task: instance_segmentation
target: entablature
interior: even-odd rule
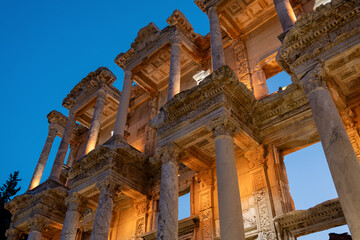
[[[346,221],[338,198],[326,201],[306,210],[298,210],[290,212],[280,216],[275,217],[274,221],[277,228],[278,232],[281,236],[287,232],[291,233],[295,237],[297,237],[321,231],[346,224]]]
[[[150,23],[145,27],[140,30],[130,49],[125,53],[121,53],[115,58],[115,63],[125,70],[131,70],[133,75],[133,80],[149,92],[155,92],[167,87],[170,67],[171,47],[171,41],[176,37],[181,43],[182,52],[181,57],[181,74],[184,75],[191,71],[201,68],[201,62],[203,58],[201,47],[198,43],[198,39],[203,37],[195,32],[190,23],[179,10],[175,10],[171,16],[167,20],[169,26],[161,30],[153,23]]]

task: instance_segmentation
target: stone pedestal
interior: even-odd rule
[[[221,125],[214,128],[214,133],[215,137],[216,163],[218,198],[219,209],[220,229],[220,238],[223,240],[232,240],[236,239],[245,240],[245,233],[244,229],[240,196],[234,149],[234,140],[232,134],[232,129],[228,126]]]
[[[70,112],[69,115],[65,128],[61,142],[53,164],[53,166],[50,175],[50,179],[54,180],[55,181],[59,181],[60,176],[62,169],[63,164],[65,159],[69,144],[73,129],[75,125],[76,118],[74,113]]]
[[[119,185],[115,184],[113,180],[104,180],[96,184],[96,187],[99,188],[100,192],[99,200],[96,212],[95,218],[91,235],[89,240],[107,240],[109,235],[111,219],[112,215],[113,205],[114,202],[113,199],[115,195],[120,189]]]
[[[360,181],[360,168],[359,161],[348,136],[339,114],[328,89],[320,74],[321,67],[317,66],[316,68],[306,74],[300,81],[300,85],[302,86],[309,101],[310,105],[316,125],[333,180],[335,185],[344,214],[353,239],[360,239],[360,189],[358,185]]]
[[[210,39],[211,49],[212,61],[213,71],[215,71],[219,68],[225,65],[225,58],[223,46],[221,30],[219,18],[217,11],[215,6],[213,6],[208,9],[208,16],[210,23]]]
[[[67,210],[63,226],[59,240],[75,240],[76,238],[78,226],[80,218],[80,213],[84,203],[84,199],[80,196],[78,194],[74,193],[74,194],[68,197],[65,201],[65,202],[67,206]]]
[[[38,186],[41,180],[42,175],[46,165],[51,149],[54,140],[57,134],[57,130],[55,129],[49,128],[49,130],[47,138],[44,146],[39,159],[33,175],[29,186],[28,190],[30,190]]]
[[[169,75],[168,94],[168,101],[172,99],[173,96],[180,92],[180,88],[181,68],[181,41],[180,36],[175,35],[171,40],[171,50],[170,71]]]
[[[115,124],[114,132],[114,136],[117,136],[124,137],[124,133],[125,129],[129,105],[131,93],[133,80],[132,79],[132,72],[130,71],[125,71],[124,81],[118,109],[117,116]]]
[[[273,0],[282,28],[284,32],[288,31],[294,24],[296,20],[296,17],[289,1],[290,0]]]
[[[83,156],[87,154],[95,148],[99,132],[102,114],[104,109],[106,97],[106,93],[102,90],[100,90],[97,95],[97,98],[95,107],[90,127],[88,134],[86,143]]]
[[[261,69],[260,69],[256,71],[252,74],[252,76],[254,92],[255,99],[259,100],[269,95],[269,91],[267,86],[266,83],[266,77],[264,71]]]
[[[162,161],[161,183],[160,188],[159,211],[158,223],[157,232],[157,239],[176,240],[178,239],[178,170],[177,161],[179,150],[176,146],[170,145],[163,148],[160,152],[158,156]]]

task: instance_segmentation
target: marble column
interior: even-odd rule
[[[253,72],[252,76],[254,92],[255,99],[259,100],[269,95],[269,91],[267,86],[266,83],[266,77],[264,72],[263,69],[256,70],[258,71]]]
[[[121,95],[117,114],[114,131],[114,138],[118,137],[123,138],[124,136],[125,129],[127,118],[129,105],[132,89],[132,84],[133,82],[132,77],[132,73],[130,70],[126,70],[125,73],[123,86]]]
[[[63,226],[59,240],[74,240],[76,239],[77,231],[79,223],[81,213],[80,213],[85,202],[83,198],[79,195],[79,194],[75,193],[70,196],[66,198],[65,203],[67,206],[67,210]]]
[[[31,180],[28,190],[29,191],[38,186],[41,180],[42,175],[46,165],[51,149],[54,140],[57,134],[57,130],[49,126],[49,130],[47,138],[44,146],[39,159],[36,167]]]
[[[76,118],[74,113],[70,111],[68,119],[65,128],[62,139],[61,140],[53,165],[50,175],[50,179],[54,180],[55,181],[59,181],[60,176],[68,148],[73,129],[75,125]]]
[[[79,150],[80,144],[78,142],[74,143],[70,142],[70,151],[66,164],[68,167],[72,167],[74,163],[77,159],[76,158]]]
[[[291,28],[294,24],[296,20],[296,17],[292,8],[289,0],[273,0],[279,19],[283,30],[285,32]]]
[[[236,239],[245,240],[245,233],[244,229],[240,196],[237,172],[236,166],[234,148],[233,129],[231,126],[219,125],[214,128],[215,141],[216,161],[217,184],[218,194],[220,228],[220,238],[223,240],[232,240]]]
[[[219,17],[217,11],[216,6],[213,6],[209,8],[207,12],[210,23],[210,41],[211,47],[212,63],[213,71],[215,71],[219,68],[225,65],[225,58],[223,46],[221,29],[220,24]]]
[[[360,167],[357,156],[353,148],[337,109],[324,80],[321,75],[321,67],[319,65],[307,73],[300,81],[300,85],[302,86],[309,101],[311,109],[329,167],[339,198],[343,211],[353,239],[360,239],[360,189],[358,185],[360,181]]]
[[[42,217],[35,216],[37,217],[34,217],[28,221],[28,225],[30,225],[30,231],[27,239],[30,240],[41,240],[43,239],[42,235],[42,231],[44,231],[47,226],[48,226],[49,222],[48,220]]]
[[[19,240],[20,231],[14,228],[11,228],[7,230],[6,231],[5,235],[7,240]]]
[[[96,147],[96,144],[98,137],[101,122],[101,118],[103,113],[104,108],[106,99],[106,92],[102,90],[99,90],[97,94],[97,98],[95,107],[90,126],[88,133],[87,139],[84,150],[84,155],[88,154],[91,151]]]
[[[99,188],[100,192],[99,200],[96,212],[95,218],[91,235],[89,240],[107,240],[109,235],[112,213],[114,201],[113,199],[115,195],[119,192],[120,188],[119,184],[115,184],[113,180],[104,180],[96,184],[96,187]]]
[[[170,70],[169,76],[168,91],[168,97],[167,99],[168,101],[172,99],[174,95],[175,95],[180,92],[180,88],[181,68],[181,44],[182,44],[180,36],[175,35],[171,38],[170,43],[171,41],[171,49]]]
[[[160,150],[157,155],[162,160],[161,179],[160,190],[159,209],[159,213],[157,231],[157,239],[170,240],[178,240],[178,166],[177,162],[179,150],[176,146],[171,144],[171,145],[164,147]]]

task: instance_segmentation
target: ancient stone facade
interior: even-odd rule
[[[49,133],[27,192],[15,198],[6,205],[13,215],[10,229],[6,233],[8,239],[114,240],[118,239],[211,240],[216,239],[287,240],[347,223],[353,239],[360,239],[360,161],[360,0],[335,0],[324,5],[317,1],[267,0],[195,0],[196,5],[209,16],[210,34],[203,36],[194,32],[192,25],[178,9],[167,20],[168,26],[160,30],[153,22],[140,30],[130,49],[116,57],[115,63],[125,71],[123,88],[121,92],[112,85],[116,78],[107,68],[102,67],[90,73],[73,88],[63,101],[63,106],[69,110],[69,115],[65,116],[56,111],[49,112]],[[339,197],[319,204],[307,210],[295,210],[289,190],[283,156],[321,141]],[[282,90],[270,95],[265,81],[283,70],[291,75],[293,83]],[[55,137],[62,137],[49,178],[40,184],[44,168]],[[178,221],[178,196],[190,193],[190,217]]]

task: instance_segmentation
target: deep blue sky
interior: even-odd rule
[[[192,24],[196,32],[205,35],[209,30],[208,19],[191,0],[177,1],[162,1],[158,0],[146,1],[126,1],[114,0],[98,1],[84,0],[70,1],[66,0],[60,1],[10,1],[0,0],[0,63],[2,91],[1,95],[3,110],[0,118],[1,134],[0,150],[2,154],[2,166],[0,170],[0,184],[4,183],[11,172],[20,170],[22,193],[26,190],[47,135],[48,125],[46,116],[50,111],[55,109],[67,115],[67,110],[61,106],[62,100],[78,82],[90,72],[101,66],[108,67],[119,79],[113,84],[121,90],[123,71],[113,62],[118,53],[128,50],[139,29],[145,26],[150,22],[154,22],[161,29],[167,25],[166,20],[176,8],[182,11]],[[323,201],[337,197],[320,144],[318,144],[285,157],[290,184],[290,189],[297,209],[305,209]],[[284,74],[269,81],[269,87],[274,90],[289,83]],[[60,140],[57,137],[52,149],[43,179],[48,176]],[[328,239],[326,232],[298,239],[312,239],[323,240]],[[338,232],[347,231],[345,227]]]

